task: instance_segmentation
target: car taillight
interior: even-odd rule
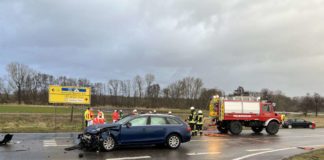
[[[191,132],[191,128],[189,127],[187,127],[187,131],[190,132]]]

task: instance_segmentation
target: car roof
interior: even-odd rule
[[[154,116],[167,117],[175,117],[177,116],[166,114],[156,114],[150,113],[147,113],[143,114],[139,114],[136,116]]]

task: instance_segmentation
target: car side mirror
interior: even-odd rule
[[[126,125],[127,128],[129,128],[133,125],[129,122],[127,122]]]

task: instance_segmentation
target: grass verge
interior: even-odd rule
[[[324,149],[317,149],[319,150],[315,150],[310,152],[297,155],[287,158],[283,159],[286,160],[323,160],[324,158]]]

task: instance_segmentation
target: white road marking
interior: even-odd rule
[[[262,149],[252,149],[246,150],[246,151],[250,152],[261,151],[273,150],[270,148],[266,148]]]
[[[110,158],[105,160],[128,160],[143,159],[148,159],[152,157],[150,156],[139,156],[137,157],[129,157],[115,158]]]
[[[44,140],[43,142],[43,146],[46,147],[59,147],[72,146],[70,145],[58,145],[55,140],[56,139],[52,139],[50,140]]]
[[[43,141],[43,145],[44,147],[57,146],[57,144],[55,140],[53,139],[49,140],[45,140]]]
[[[199,153],[195,152],[193,153],[188,153],[186,154],[190,156],[199,155],[203,155],[216,154],[220,154],[220,152],[197,152]]]
[[[256,153],[247,155],[233,159],[234,160],[240,160],[255,156],[262,154],[274,152],[281,151],[285,150],[296,149],[296,147],[291,147],[287,148],[284,148],[273,150],[261,152]]]

